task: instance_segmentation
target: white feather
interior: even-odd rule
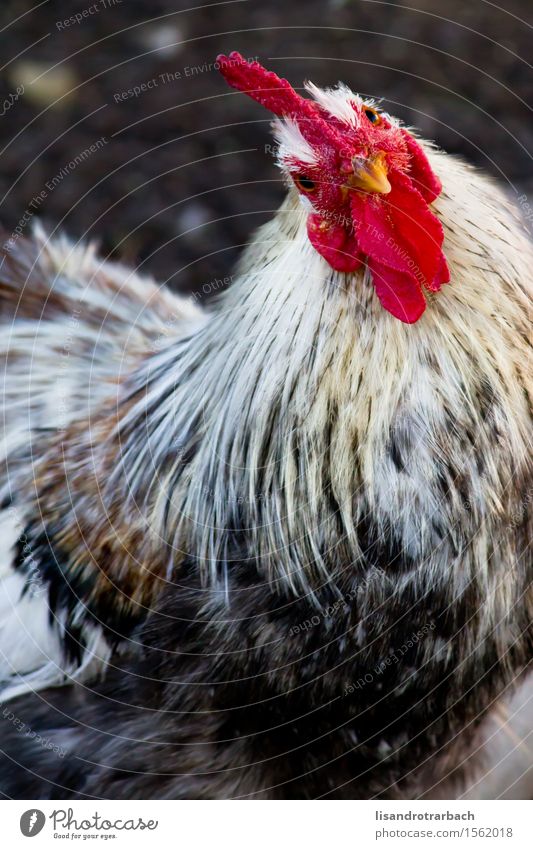
[[[320,88],[311,82],[306,82],[305,87],[313,97],[318,104],[332,116],[347,124],[352,128],[357,128],[359,124],[359,117],[353,106],[354,102],[357,106],[362,103],[362,99],[343,84],[339,84],[336,88]]]
[[[58,632],[50,623],[48,606],[46,598],[46,587],[38,587],[33,582],[28,585],[25,576],[13,570],[14,547],[21,533],[22,527],[21,514],[14,509],[6,509],[0,515],[0,576],[0,682],[14,682],[18,676],[34,672],[51,662],[59,663],[61,658],[61,646]],[[2,691],[2,699],[6,699],[6,693]]]
[[[296,121],[290,118],[286,118],[282,120],[277,119],[272,124],[276,141],[278,142],[278,158],[282,164],[289,165],[293,162],[299,162],[310,165],[316,165],[318,161],[317,153],[312,146],[303,136]]]

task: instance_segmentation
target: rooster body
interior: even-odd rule
[[[378,282],[378,260],[345,271],[335,267],[297,187],[246,250],[232,286],[209,312],[83,249],[38,234],[7,247],[0,275],[4,382],[3,521],[13,529],[4,533],[4,599],[0,630],[4,699],[38,732],[68,753],[60,759],[10,726],[2,728],[1,790],[11,796],[170,798],[287,798],[405,796],[420,794],[462,767],[475,747],[480,725],[498,698],[524,674],[531,651],[531,511],[529,322],[532,247],[507,199],[488,179],[458,160],[419,143],[443,189],[431,206],[442,230],[448,272],[439,256],[433,265],[440,280],[423,303],[401,288],[402,316]],[[303,144],[292,124],[282,137],[285,146]],[[339,113],[339,94],[322,93],[322,101]],[[382,278],[391,286],[398,284],[398,268]]]

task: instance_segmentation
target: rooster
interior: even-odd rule
[[[307,83],[305,96],[256,62],[234,53],[218,59],[225,81],[273,112],[278,164],[288,188],[285,201],[244,252],[233,284],[208,311],[112,261],[99,261],[94,248],[50,238],[38,227],[31,238],[5,239],[0,275],[1,355],[3,359],[2,598],[0,612],[0,667],[4,712],[0,732],[2,793],[15,797],[234,798],[414,798],[463,768],[497,699],[525,674],[531,650],[531,474],[530,289],[533,249],[507,197],[485,175],[425,142],[387,113],[342,85],[326,90]]]

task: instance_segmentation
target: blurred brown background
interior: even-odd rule
[[[0,76],[0,219],[7,230],[26,229],[36,213],[53,227],[59,225],[75,238],[97,236],[105,253],[121,256],[186,292],[228,275],[242,244],[279,203],[284,190],[267,148],[269,115],[247,98],[229,90],[212,65],[218,52],[237,49],[248,57],[255,57],[299,87],[306,76],[323,85],[343,80],[362,94],[385,98],[386,107],[452,152],[461,154],[509,183],[510,191],[533,189],[533,124],[528,104],[533,88],[531,47],[532,0],[506,0],[504,10],[484,0],[412,0],[413,9],[383,0],[228,0],[180,12],[196,0],[84,0],[67,4],[53,0],[37,3],[4,0],[0,14],[3,66]],[[127,93],[136,85],[141,93]]]

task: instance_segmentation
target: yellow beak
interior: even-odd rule
[[[387,176],[387,169],[385,161],[385,153],[381,151],[368,157],[354,157],[352,160],[353,174],[350,174],[346,182],[349,187],[355,189],[382,194],[388,194],[391,190],[391,186]]]

